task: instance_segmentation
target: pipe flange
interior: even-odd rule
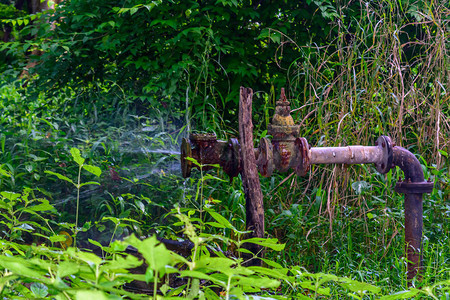
[[[187,159],[187,157],[192,157],[192,151],[191,146],[189,142],[186,138],[183,138],[182,140],[180,152],[181,169],[183,178],[187,178],[190,177],[192,166],[192,162]]]
[[[256,162],[258,170],[262,176],[266,177],[270,177],[273,173],[274,168],[273,155],[273,147],[271,142],[267,137],[266,139],[265,137],[261,139],[258,149],[258,156],[256,160]]]
[[[382,157],[380,162],[376,163],[376,168],[378,172],[382,174],[386,174],[391,169],[393,160],[393,148],[391,139],[387,136],[380,136],[375,143],[375,145],[379,147],[381,149],[382,153]]]
[[[431,193],[433,189],[435,183],[431,182],[424,181],[422,182],[397,182],[395,187],[395,191],[399,193],[408,194],[418,194]]]
[[[222,163],[221,164],[225,172],[231,179],[238,176],[241,170],[241,164],[240,166],[241,158],[241,150],[240,145],[238,139],[234,138],[230,138],[228,142],[225,150],[221,159]]]
[[[297,166],[295,167],[295,171],[298,176],[306,176],[309,170],[310,165],[309,146],[307,141],[306,138],[300,137],[302,138],[297,138],[295,142],[295,146],[297,147]]]
[[[210,133],[200,134],[191,133],[189,137],[189,140],[193,142],[195,146],[196,144],[202,150],[214,147],[214,146],[217,142],[217,138],[215,134],[214,133]]]

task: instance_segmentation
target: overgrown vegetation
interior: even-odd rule
[[[11,8],[12,1],[2,1],[1,11],[12,11],[14,15],[0,14],[2,38],[10,31],[0,46],[0,290],[2,298],[111,299],[123,298],[254,299],[407,299],[448,299],[450,292],[450,162],[449,158],[450,124],[449,98],[450,76],[450,7],[448,1],[381,1],[377,2],[192,0],[153,1],[65,0],[54,9],[32,15]],[[286,87],[294,118],[302,127],[302,134],[315,146],[372,145],[379,135],[390,135],[396,143],[417,154],[426,177],[436,184],[432,193],[424,196],[424,221],[423,266],[421,278],[407,286],[403,236],[403,196],[395,193],[393,187],[402,174],[397,168],[382,176],[371,166],[314,166],[305,179],[289,173],[261,179],[265,202],[267,239],[246,240],[244,194],[239,177],[230,182],[220,169],[198,172],[186,180],[181,177],[178,152],[180,139],[194,130],[212,132],[223,139],[237,135],[238,86],[249,86],[255,91],[254,104],[255,143],[265,135],[281,87]],[[267,247],[263,267],[245,265],[243,242],[251,242]]]

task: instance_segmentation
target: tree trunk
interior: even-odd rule
[[[254,154],[253,137],[252,110],[252,99],[253,93],[252,89],[241,87],[240,90],[239,113],[239,133],[241,150],[242,164],[242,171],[241,173],[246,202],[246,229],[252,232],[248,235],[251,239],[253,237],[264,238],[264,218],[263,197],[260,185],[259,177],[256,164],[256,159]],[[262,257],[262,247],[255,244],[245,244],[245,248],[258,255],[258,257]],[[260,259],[252,259],[248,265],[257,265],[261,264]]]

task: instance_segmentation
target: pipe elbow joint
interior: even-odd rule
[[[411,152],[404,148],[397,146],[393,147],[393,165],[399,167],[403,171],[405,178],[403,182],[399,181],[396,185],[395,190],[400,193],[409,194],[418,194],[431,193],[433,189],[434,183],[429,181],[424,181],[424,175],[422,167],[418,159]]]

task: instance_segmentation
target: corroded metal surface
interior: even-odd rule
[[[297,150],[295,142],[299,137],[299,132],[300,126],[294,124],[293,118],[290,114],[290,104],[286,98],[284,89],[282,89],[280,98],[277,102],[274,116],[271,124],[268,125],[268,134],[272,136],[273,154],[273,162],[274,168],[280,172],[285,172],[291,168],[295,169],[297,164]]]
[[[273,147],[271,141],[267,138],[262,138],[258,149],[258,153],[256,156],[257,160],[256,161],[257,167],[260,174],[265,177],[270,177],[272,174],[274,169],[273,158]]]
[[[376,164],[376,168],[379,173],[384,174],[388,172],[392,168],[393,156],[393,144],[389,136],[380,136],[375,143],[375,145],[379,147],[382,153],[381,156],[381,160],[380,160],[374,164]]]
[[[310,149],[311,157],[311,164],[360,164],[377,163],[382,160],[382,152],[380,148],[376,146],[347,146],[345,147],[315,147]]]
[[[405,194],[404,212],[405,218],[405,250],[408,262],[407,267],[407,277],[410,282],[419,273],[422,263],[422,242],[423,220],[423,194],[432,192],[433,187],[433,183],[429,181],[425,181],[422,167],[416,156],[406,149],[399,147],[393,147],[393,164],[401,168],[405,176],[404,181],[397,182],[395,189],[397,192]]]
[[[295,143],[296,149],[297,158],[296,161],[296,166],[295,170],[297,175],[300,176],[306,176],[306,175],[309,170],[311,162],[310,153],[310,146],[309,146],[307,141],[305,138],[301,137],[301,138],[296,139]]]
[[[218,140],[214,134],[191,134],[188,140],[183,138],[181,148],[181,164],[182,174],[185,178],[190,176],[192,168],[198,168],[199,163],[204,171],[213,168],[213,165],[219,164],[224,169],[225,173],[232,178],[237,176],[241,170],[240,147],[237,139],[233,138],[228,141],[224,141]],[[188,158],[194,159],[197,163],[192,162]]]

